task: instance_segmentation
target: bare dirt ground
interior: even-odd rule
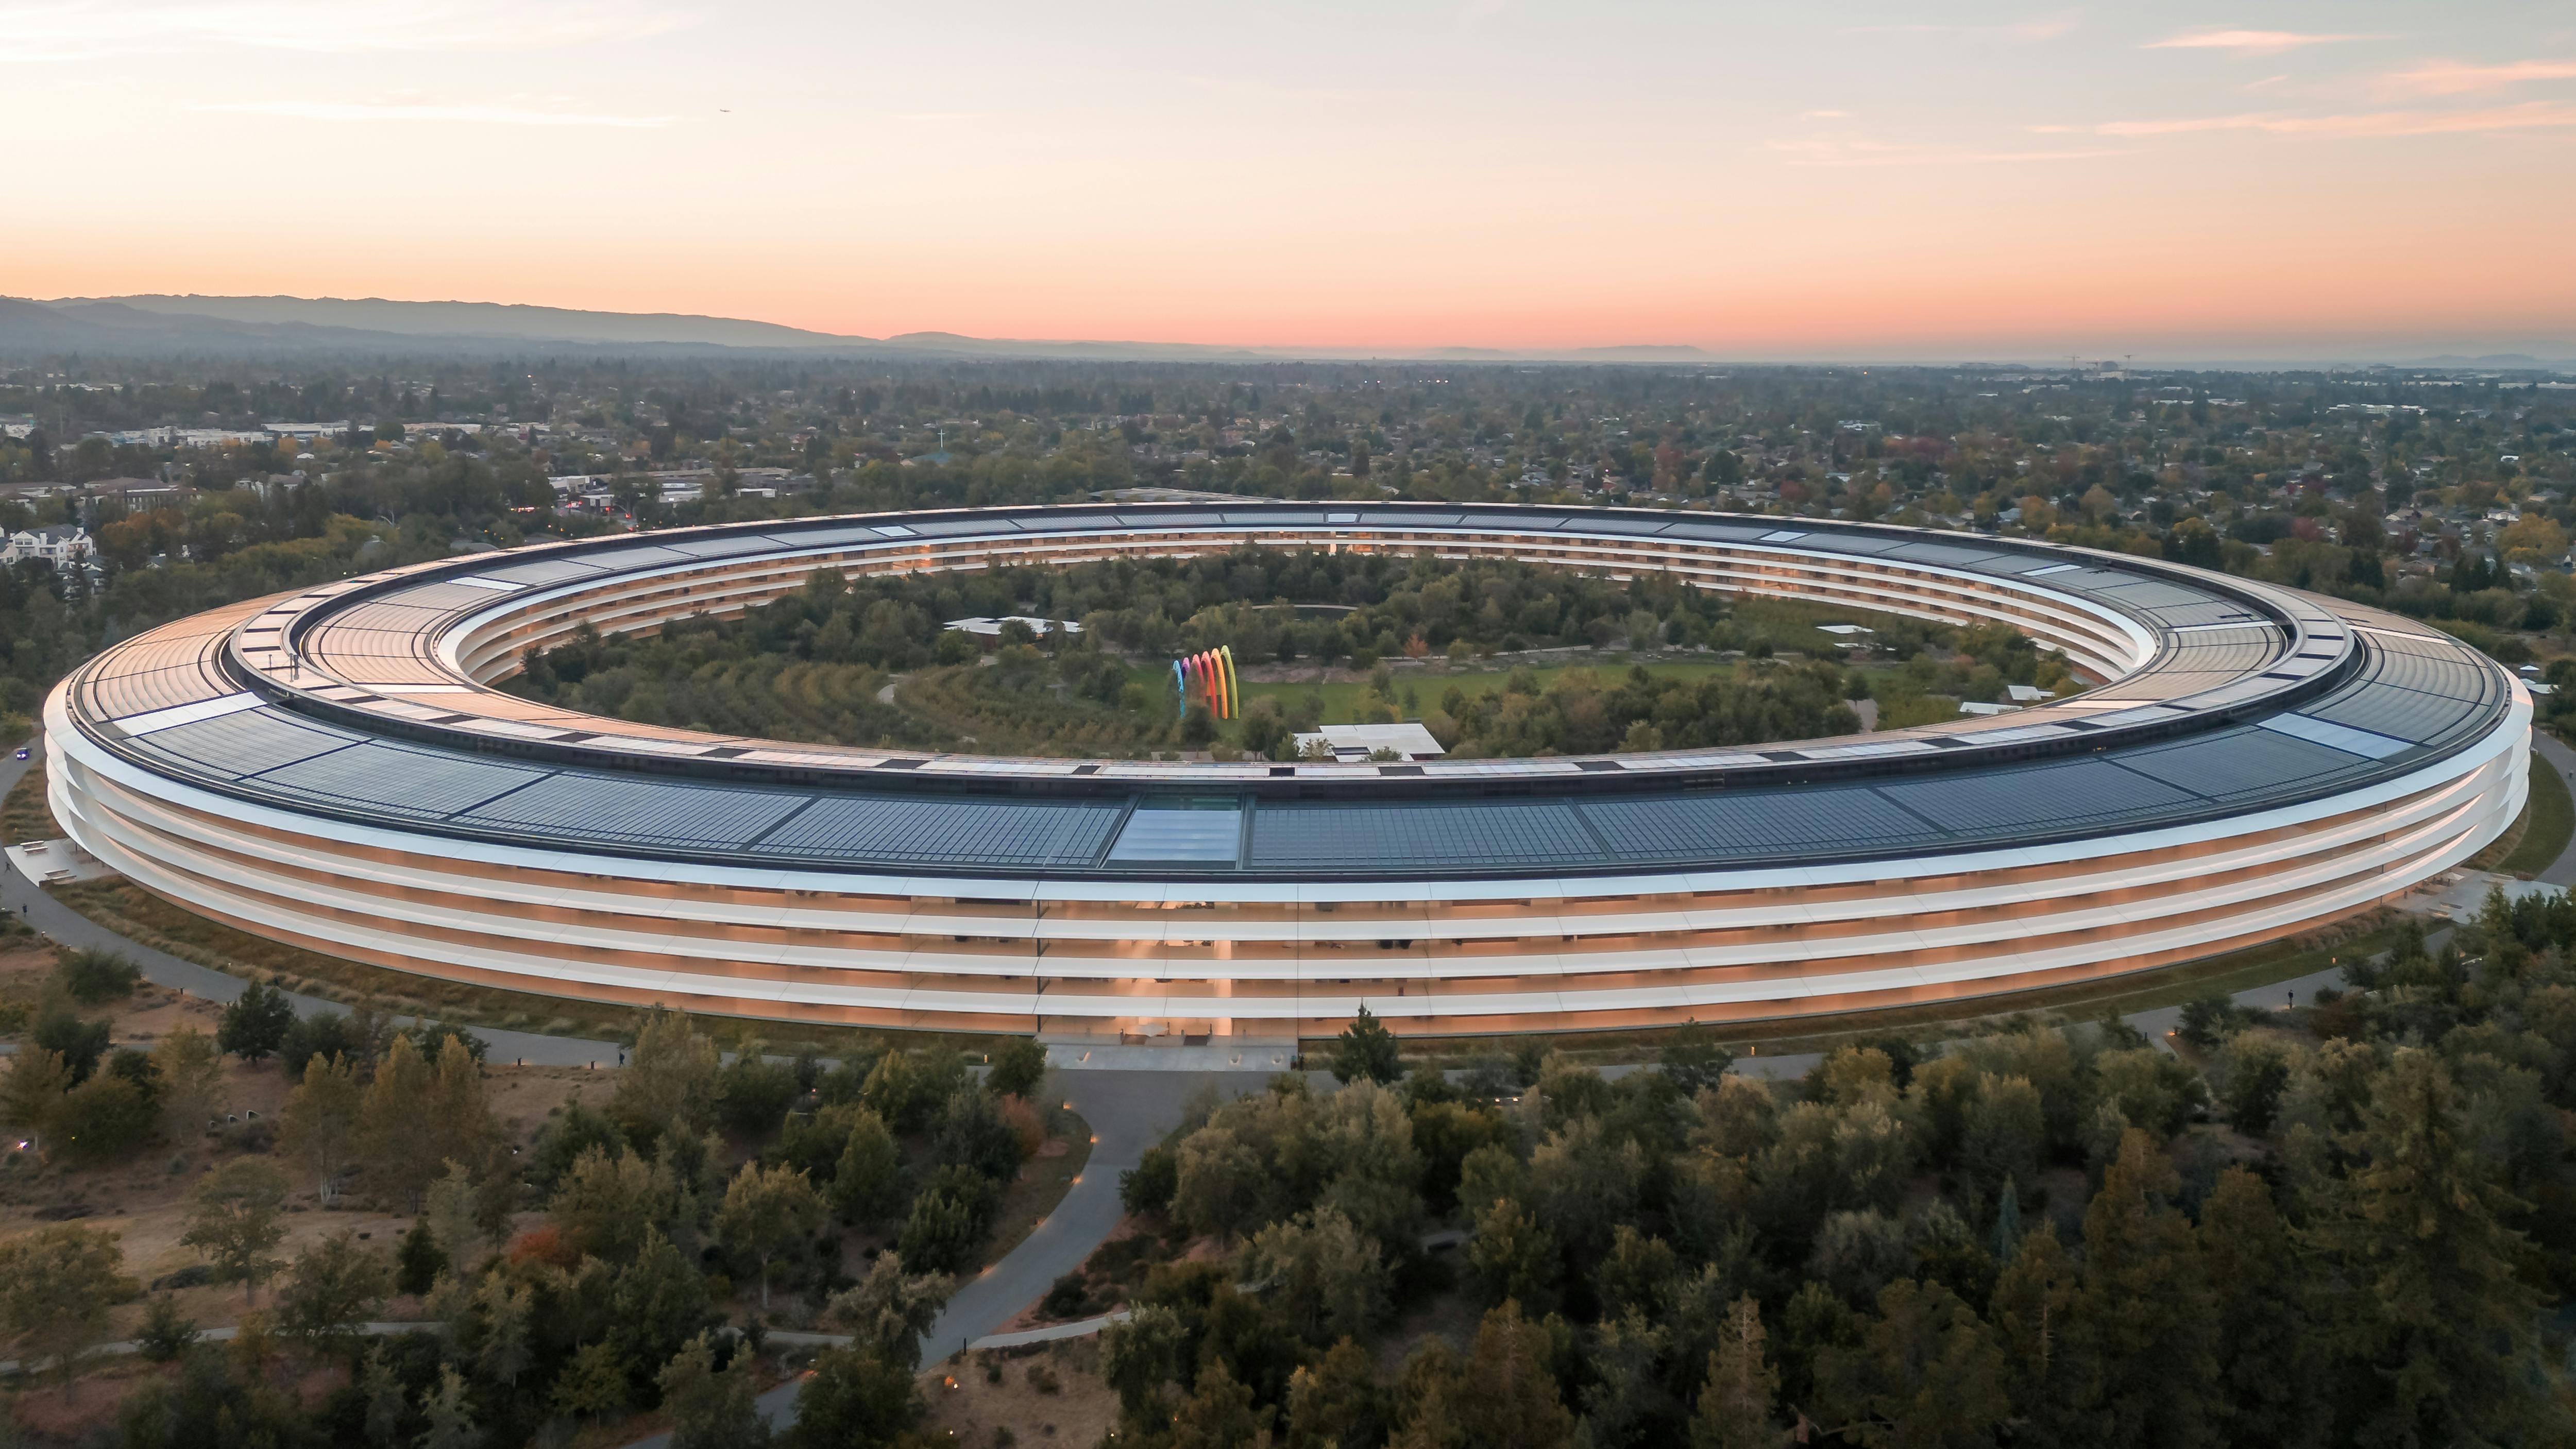
[[[1017,1355],[988,1351],[962,1362],[933,1365],[920,1376],[921,1391],[928,1408],[922,1427],[923,1437],[981,1449],[996,1443],[995,1430],[1008,1428],[1014,1445],[1061,1444],[1087,1446],[1102,1443],[1117,1418],[1117,1396],[1097,1377],[1098,1340],[1087,1338],[1042,1345]]]

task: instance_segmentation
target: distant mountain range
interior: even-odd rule
[[[918,332],[883,338],[833,334],[753,321],[679,314],[631,314],[490,303],[163,295],[44,300],[0,299],[0,353],[150,355],[199,353],[424,352],[475,354],[527,350],[662,353],[774,353],[1095,360],[1277,360],[1365,355],[1346,351],[1113,341],[984,339],[943,332]],[[1503,360],[1533,356],[1603,361],[1692,361],[1709,356],[1693,346],[1645,346],[1577,349],[1543,354],[1460,348],[1401,354],[1432,359]]]
[[[473,356],[598,353],[692,356],[801,355],[1118,361],[1269,361],[1383,358],[1480,363],[1523,361],[1691,364],[1723,360],[1696,346],[1662,344],[1523,350],[1458,347],[1394,350],[1258,347],[1117,341],[985,339],[944,332],[917,332],[882,338],[832,334],[755,321],[669,313],[631,314],[496,303],[157,295],[39,300],[0,297],[0,357],[367,354]],[[2576,361],[2509,353],[2393,359],[2393,365],[2464,370],[2576,372]],[[2353,366],[2346,360],[2163,364],[2253,370]]]

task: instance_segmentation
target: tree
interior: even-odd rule
[[[1966,1303],[1941,1285],[1900,1280],[1879,1291],[1877,1315],[1857,1347],[1827,1349],[1817,1364],[1819,1407],[1836,1432],[1875,1449],[1942,1449],[1989,1444],[2009,1411],[2003,1352],[1992,1332]]]
[[[1207,1126],[1183,1139],[1179,1147],[1173,1214],[1191,1228],[1223,1237],[1229,1236],[1250,1217],[1268,1174],[1258,1154],[1226,1127]]]
[[[800,1092],[792,1064],[771,1060],[766,1042],[755,1037],[743,1043],[731,1062],[720,1067],[715,1086],[716,1115],[728,1129],[747,1135],[773,1128]]]
[[[1542,1307],[1554,1302],[1559,1268],[1558,1247],[1547,1229],[1511,1198],[1497,1198],[1477,1213],[1466,1253],[1470,1275],[1488,1302],[1526,1302]]]
[[[142,979],[140,969],[119,953],[104,950],[77,949],[60,951],[53,978],[72,1000],[87,1006],[99,1006],[128,997]]]
[[[477,1449],[483,1437],[471,1414],[467,1383],[453,1366],[441,1366],[438,1387],[422,1396],[421,1409],[428,1426],[416,1442],[418,1449]]]
[[[1218,1358],[1199,1373],[1195,1386],[1173,1417],[1168,1443],[1175,1449],[1244,1449],[1266,1440],[1272,1416],[1268,1410],[1255,1408],[1253,1388],[1234,1379],[1224,1359]]]
[[[2464,1118],[2460,1093],[2441,1059],[2427,1050],[2400,1048],[2375,1084],[2354,1146],[2360,1156],[2341,1201],[2311,1229],[2311,1240],[2356,1290],[2337,1314],[2339,1349],[2371,1370],[2349,1381],[2367,1387],[2359,1402],[2342,1405],[2376,1443],[2522,1442],[2543,1413],[2546,1377],[2534,1349],[2538,1297],[2516,1270],[2529,1248],[2506,1220],[2524,1207],[2497,1182],[2494,1164],[2482,1158]]]
[[[648,1162],[629,1147],[614,1157],[595,1147],[581,1155],[548,1202],[548,1217],[575,1249],[615,1264],[631,1261],[655,1232],[673,1225],[682,1191],[668,1162]]]
[[[436,1152],[441,1134],[431,1107],[433,1074],[408,1036],[397,1036],[379,1061],[361,1104],[357,1120],[356,1141],[369,1190],[416,1213],[429,1183],[437,1175],[443,1160]]]
[[[1250,1240],[1242,1257],[1242,1273],[1264,1287],[1266,1301],[1311,1343],[1323,1343],[1365,1334],[1388,1306],[1388,1277],[1378,1244],[1358,1232],[1344,1213],[1330,1205],[1266,1226]]]
[[[932,1140],[932,1158],[936,1164],[962,1166],[996,1182],[1008,1182],[1016,1173],[1022,1160],[1020,1137],[1010,1124],[1004,1120],[992,1096],[967,1086],[951,1094],[941,1113]]]
[[[2122,1136],[2117,1155],[2087,1210],[2084,1229],[2085,1261],[2069,1333],[2091,1371],[2074,1405],[2097,1445],[2203,1443],[2213,1430],[2217,1371],[2212,1330],[2215,1306],[2188,1219],[2169,1202],[2179,1182],[2169,1157],[2151,1134],[2132,1128]]]
[[[846,1220],[863,1225],[882,1221],[900,1204],[902,1189],[902,1161],[900,1149],[881,1116],[864,1106],[855,1108],[847,1140],[838,1159],[831,1186],[831,1204]]]
[[[2269,1186],[2243,1166],[2226,1169],[2202,1207],[2197,1236],[2216,1302],[2216,1358],[2222,1373],[2221,1415],[2225,1439],[2239,1443],[2261,1443],[2291,1449],[2324,1444],[2334,1421],[2323,1398],[2325,1337],[2310,1316],[2307,1281],[2290,1228],[2274,1208]]]
[[[430,1225],[442,1255],[460,1276],[472,1272],[487,1236],[484,1230],[477,1186],[465,1167],[451,1158],[445,1163],[443,1173],[428,1189],[420,1221]]]
[[[905,1259],[934,1271],[955,1272],[970,1264],[985,1235],[986,1227],[974,1201],[956,1188],[936,1185],[924,1188],[915,1198],[911,1215],[898,1239],[898,1250]]]
[[[416,1220],[400,1241],[396,1253],[395,1287],[397,1292],[412,1296],[422,1296],[429,1293],[441,1275],[449,1269],[448,1259],[439,1247],[426,1216]]]
[[[1692,1021],[1667,1036],[1660,1058],[1661,1070],[1685,1098],[1695,1098],[1701,1091],[1717,1088],[1734,1061],[1733,1055],[1718,1044],[1712,1031]]]
[[[626,1067],[620,1074],[610,1111],[646,1141],[673,1133],[695,1136],[712,1121],[719,1056],[714,1043],[698,1032],[685,1014],[658,1007],[647,1013]]]
[[[486,1274],[476,1287],[475,1300],[483,1325],[483,1340],[476,1356],[476,1368],[485,1378],[506,1385],[513,1385],[532,1360],[531,1333],[535,1296],[527,1285],[514,1283],[501,1273]]]
[[[634,1262],[618,1274],[611,1293],[611,1340],[625,1363],[649,1373],[654,1365],[667,1363],[685,1344],[714,1323],[705,1280],[675,1245],[656,1230],[650,1231]]]
[[[623,1411],[629,1399],[628,1379],[616,1350],[608,1341],[602,1340],[580,1345],[556,1379],[550,1398],[557,1411],[574,1417],[601,1418]]]
[[[20,1362],[31,1369],[39,1360],[50,1359],[65,1384],[70,1382],[80,1354],[106,1337],[111,1307],[138,1292],[138,1285],[122,1273],[123,1256],[117,1235],[78,1223],[54,1224],[0,1240],[0,1327],[5,1327]]]
[[[1398,1044],[1392,1035],[1364,1004],[1358,1008],[1356,1017],[1337,1039],[1331,1069],[1337,1081],[1345,1084],[1362,1077],[1383,1084],[1399,1081],[1403,1075]]]
[[[62,1053],[33,1048],[32,1044],[12,1057],[6,1078],[0,1078],[0,1115],[38,1147],[42,1148],[60,1115],[63,1101],[72,1081]]]
[[[1299,1367],[1291,1376],[1286,1405],[1286,1449],[1340,1449],[1383,1442],[1391,1425],[1394,1406],[1388,1393],[1377,1382],[1368,1354],[1353,1339],[1344,1337],[1313,1362]]]
[[[1557,1376],[1549,1367],[1550,1343],[1547,1329],[1522,1317],[1518,1303],[1508,1301],[1485,1313],[1461,1375],[1457,1422],[1467,1444],[1483,1449],[1568,1449],[1575,1441],[1575,1418],[1565,1406]]]
[[[269,1255],[285,1235],[280,1218],[287,1188],[282,1174],[267,1162],[255,1158],[237,1158],[208,1171],[191,1190],[186,1209],[186,1229],[180,1241],[209,1255],[218,1281],[243,1281],[246,1289],[245,1302],[255,1301],[258,1282],[283,1264]]]
[[[803,1172],[783,1165],[766,1169],[748,1162],[728,1187],[716,1221],[718,1236],[730,1250],[756,1259],[760,1266],[761,1302],[764,1312],[770,1307],[771,1267],[777,1255],[794,1250],[824,1226],[826,1206]]]
[[[338,1201],[341,1180],[355,1158],[363,1096],[352,1064],[337,1055],[308,1063],[301,1082],[288,1094],[281,1115],[281,1146],[314,1183],[318,1199],[327,1208]]]
[[[106,1162],[140,1145],[152,1133],[158,1114],[156,1101],[130,1078],[112,1070],[94,1075],[68,1092],[59,1106],[54,1124],[54,1144],[65,1156],[87,1163]],[[119,1053],[120,1058],[136,1057],[140,1054]]]
[[[1046,1049],[1034,1039],[1012,1038],[1007,1040],[992,1054],[993,1060],[985,1080],[987,1090],[998,1096],[1031,1097],[1042,1083],[1047,1069]]]
[[[1750,1295],[1737,1298],[1728,1312],[1717,1350],[1708,1356],[1708,1368],[1691,1421],[1691,1449],[1777,1449],[1788,1437],[1773,1417],[1780,1376],[1765,1358],[1765,1333],[1757,1303]]]
[[[796,1423],[781,1437],[794,1449],[884,1449],[904,1441],[923,1409],[912,1372],[860,1348],[827,1348],[817,1355],[798,1398]]]
[[[56,998],[42,1009],[27,1034],[27,1042],[39,1051],[59,1054],[64,1060],[69,1076],[68,1086],[76,1086],[90,1078],[111,1044],[111,1024],[105,1020],[89,1021],[78,1016],[63,999]]]
[[[954,1279],[942,1273],[911,1273],[898,1253],[880,1253],[873,1261],[869,1273],[858,1285],[831,1298],[825,1316],[848,1330],[859,1348],[907,1373],[920,1365],[920,1342],[954,1291]]]
[[[769,1441],[768,1426],[759,1413],[747,1358],[737,1354],[725,1369],[716,1369],[714,1348],[710,1335],[702,1331],[675,1355],[657,1376],[664,1407],[671,1417],[671,1449],[757,1449]]]
[[[224,1082],[220,1051],[212,1038],[183,1022],[163,1035],[151,1053],[162,1083],[161,1106],[166,1129],[175,1142],[186,1143],[199,1139],[208,1121],[222,1112]]]
[[[220,1015],[216,1038],[218,1047],[248,1063],[256,1063],[277,1052],[295,1015],[292,1001],[283,991],[264,982],[252,982]]]
[[[275,1317],[282,1331],[319,1349],[353,1349],[360,1341],[356,1330],[392,1290],[392,1278],[380,1253],[357,1243],[354,1232],[347,1230],[321,1239],[297,1257],[279,1291]]]
[[[446,1034],[440,1040],[431,1074],[426,1107],[434,1163],[480,1162],[499,1132],[488,1103],[479,1059],[458,1035]]]

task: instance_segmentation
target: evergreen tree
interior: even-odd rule
[[[2268,1185],[2242,1166],[2226,1169],[2202,1207],[2197,1236],[2216,1304],[2216,1357],[2222,1373],[2221,1420],[2226,1440],[2293,1448],[2326,1443],[2334,1418],[2323,1396],[2326,1373],[2319,1327],[2311,1316],[2309,1275],[2290,1230],[2273,1205]]]
[[[2086,1212],[2084,1272],[2070,1314],[2070,1335],[2086,1369],[2074,1406],[2094,1445],[2198,1445],[2214,1441],[2218,1415],[2213,1300],[2190,1223],[2170,1201],[2180,1181],[2162,1146],[2146,1132],[2131,1127],[2121,1138],[2116,1157]]]
[[[1690,1423],[1691,1449],[1776,1449],[1788,1438],[1773,1413],[1780,1377],[1765,1356],[1766,1333],[1757,1302],[1749,1295],[1738,1298],[1728,1310],[1718,1348],[1707,1357],[1707,1372]]]
[[[397,1247],[395,1284],[397,1292],[411,1296],[425,1296],[449,1266],[445,1254],[439,1249],[426,1218],[415,1220],[413,1227],[404,1234]]]
[[[1337,1081],[1345,1084],[1363,1078],[1382,1084],[1397,1082],[1403,1075],[1398,1044],[1392,1034],[1363,1004],[1358,1009],[1356,1017],[1337,1039],[1332,1059],[1331,1069]]]
[[[2528,1244],[2505,1220],[2524,1208],[2499,1185],[2464,1128],[2458,1088],[2438,1056],[2412,1048],[2398,1050],[2375,1086],[2353,1149],[2360,1155],[2339,1211],[2313,1228],[2312,1239],[2357,1291],[2337,1316],[2341,1349],[2367,1371],[2345,1377],[2338,1388],[2353,1440],[2364,1443],[2506,1443],[2528,1439],[2545,1424],[2563,1429],[2566,1421],[2545,1396],[2534,1336],[2539,1297],[2516,1271]]]

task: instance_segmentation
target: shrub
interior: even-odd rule
[[[139,968],[119,954],[109,951],[84,949],[62,952],[53,978],[74,1001],[93,1006],[121,999],[131,994],[142,978]]]
[[[1142,1154],[1136,1167],[1122,1172],[1120,1180],[1121,1204],[1131,1213],[1163,1213],[1169,1210],[1178,1185],[1178,1167],[1176,1155],[1166,1146],[1156,1145]]]

